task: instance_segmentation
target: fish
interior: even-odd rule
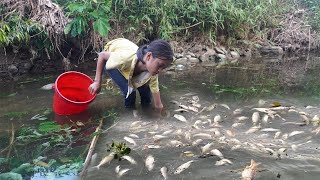
[[[161,147],[158,145],[146,145],[145,144],[144,149],[158,149]]]
[[[276,132],[274,136],[274,139],[276,139],[280,136],[281,132],[279,131],[280,132]]]
[[[174,172],[174,174],[179,174],[185,170],[190,167],[191,163],[195,161],[193,160],[191,160],[183,164],[178,167],[177,168]]]
[[[261,129],[260,123],[258,126],[253,126],[248,130],[245,132],[246,134],[253,133]]]
[[[148,155],[145,161],[145,166],[147,167],[148,171],[151,171],[154,167],[155,160],[153,156],[152,155]]]
[[[214,123],[217,123],[222,122],[222,119],[220,115],[219,114],[215,116],[214,119]]]
[[[221,159],[225,159],[223,157],[223,154],[221,153],[222,152],[217,149],[214,149],[210,151],[210,154],[217,156]]]
[[[187,109],[180,108],[173,111],[176,112],[181,112],[179,113],[185,112],[189,112],[189,110]]]
[[[226,134],[227,132],[228,136],[233,137],[236,135],[235,131],[231,130],[226,130]]]
[[[267,114],[265,114],[262,119],[262,122],[266,124],[268,123],[269,117]]]
[[[317,135],[319,134],[320,130],[320,126],[318,127],[311,132],[314,133]]]
[[[280,131],[280,129],[270,128],[266,128],[259,130],[262,132],[275,132]]]
[[[164,136],[169,134],[173,132],[173,130],[168,130],[166,132],[165,130],[162,134],[163,136],[164,134]]]
[[[260,119],[260,115],[259,112],[254,112],[252,115],[252,121],[255,126],[256,124],[257,123],[258,123]]]
[[[136,126],[137,125],[143,121],[135,121],[131,123],[130,127]]]
[[[181,141],[175,140],[171,140],[170,143],[172,146],[179,147],[183,146],[183,143]]]
[[[161,168],[160,171],[162,175],[165,180],[167,179],[167,173],[168,171],[167,166],[166,168],[165,166]]]
[[[120,170],[118,174],[118,177],[120,177],[124,175],[126,173],[132,169],[122,169],[124,170]]]
[[[132,138],[125,136],[124,139],[125,140],[130,143],[134,145],[134,146],[138,145],[136,143]]]
[[[236,108],[233,112],[234,115],[240,115],[243,111],[243,109],[239,108],[237,110]]]
[[[174,118],[175,118],[182,122],[187,122],[186,118],[183,116],[178,114],[174,114]]]
[[[264,148],[263,150],[267,152],[271,155],[275,154],[275,151],[270,148]]]
[[[192,142],[193,147],[194,146],[197,146],[199,144],[203,141],[202,139],[198,139]]]
[[[244,125],[243,123],[234,123],[233,125],[232,123],[232,128],[234,128]]]
[[[242,173],[242,179],[245,180],[253,180],[256,174],[257,168],[260,163],[257,163],[253,160],[251,160],[251,162],[250,166],[246,166]]]
[[[139,136],[135,134],[129,134],[128,136],[132,138],[137,138],[138,140]]]
[[[41,87],[40,89],[45,90],[50,90],[54,88],[55,83],[51,83],[47,84]]]
[[[169,136],[158,135],[154,135],[153,137],[154,141],[158,141],[166,138]]]
[[[200,138],[198,137],[202,138],[207,139],[212,139],[212,136],[210,134],[204,133],[196,133],[198,134],[194,134],[193,137],[194,138]]]
[[[110,154],[103,158],[97,166],[94,166],[98,169],[100,169],[101,166],[107,163],[109,163],[114,159],[114,155],[117,153],[111,152]]]
[[[115,168],[115,172],[118,174],[120,170],[120,165],[119,165]]]
[[[125,156],[120,157],[128,161],[132,164],[137,164],[137,162],[131,157],[127,155],[123,155]]]
[[[224,165],[227,164],[234,164],[228,159],[222,159],[218,161],[216,161],[215,165],[218,166]]]
[[[206,111],[209,112],[216,108],[217,106],[217,104],[215,103],[206,108]]]
[[[201,147],[201,150],[202,154],[207,153],[205,152],[209,151],[210,147],[214,144],[212,143],[207,143],[205,146]]]
[[[231,110],[229,106],[226,104],[221,104],[219,105],[229,110]]]
[[[304,133],[304,131],[294,131],[290,133],[289,133],[288,137],[292,137],[292,136]]]
[[[248,117],[244,116],[241,116],[239,117],[236,118],[240,121],[243,121],[249,119]]]

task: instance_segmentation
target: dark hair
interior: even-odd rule
[[[170,45],[167,41],[159,39],[152,41],[150,44],[141,46],[137,51],[137,55],[138,59],[139,60],[143,63],[145,63],[143,60],[144,55],[148,52],[151,52],[153,57],[156,58],[158,58],[162,60],[166,60],[173,61],[173,55],[174,57],[173,51]]]

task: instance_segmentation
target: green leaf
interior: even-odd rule
[[[0,179],[9,180],[23,180],[21,174],[10,172],[6,173],[0,174]]]
[[[72,23],[68,23],[70,24],[67,24],[64,30],[65,35],[66,34],[69,34],[71,30],[72,26]]]
[[[98,32],[101,36],[106,36],[108,33],[110,29],[110,25],[109,24],[108,19],[102,18],[100,18],[96,20],[93,24],[94,30]]]

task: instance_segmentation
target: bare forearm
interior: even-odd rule
[[[106,62],[108,59],[110,55],[110,53],[108,52],[101,52],[98,57],[96,70],[95,79],[96,82],[101,83],[103,70]]]
[[[152,94],[153,95],[153,99],[155,108],[159,108],[162,109],[163,107],[162,100],[161,102],[160,92],[159,91]]]

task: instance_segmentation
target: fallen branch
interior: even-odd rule
[[[83,178],[85,175],[89,164],[94,150],[95,146],[100,134],[96,134],[98,135],[95,135],[91,142],[88,152],[87,156],[85,160],[84,165],[80,174],[80,179],[84,179]],[[105,118],[101,118],[100,122],[98,127],[96,128],[95,133],[98,133],[101,129],[103,123],[103,119]]]

